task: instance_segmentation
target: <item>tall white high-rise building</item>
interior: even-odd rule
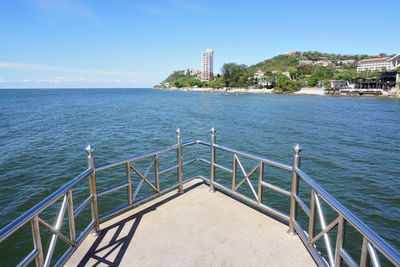
[[[201,53],[202,57],[201,76],[201,80],[204,81],[208,81],[213,80],[213,50],[211,49],[206,49],[205,51]]]

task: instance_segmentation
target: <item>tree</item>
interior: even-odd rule
[[[332,84],[331,83],[329,80],[325,80],[324,83],[324,88],[331,88]]]
[[[247,66],[243,64],[239,65],[235,63],[227,63],[222,66],[221,71],[223,76],[224,82],[226,87],[239,86],[238,83],[243,71],[247,69]],[[240,82],[243,83],[243,82],[244,81]]]
[[[276,87],[276,83],[278,79],[282,76],[287,76],[280,74],[282,73],[273,73],[269,71],[267,72],[265,72],[264,76],[262,78],[263,82],[268,84],[267,87],[268,88],[272,88]]]
[[[184,86],[180,83],[179,79],[177,80],[175,80],[172,84],[173,87],[180,88]]]
[[[369,74],[368,72],[368,77],[371,78],[380,78],[381,77],[381,73],[377,72],[370,72]]]
[[[277,80],[276,85],[276,89],[280,89],[283,91],[295,91],[296,89],[301,87],[301,82],[292,80],[286,76],[284,75],[283,75]]]
[[[331,79],[334,77],[334,73],[332,69],[323,67],[324,68],[319,68],[314,71],[308,79],[307,81],[307,85],[313,87],[317,85],[319,81],[321,81],[327,79]]]
[[[246,88],[248,84],[247,83],[246,77],[242,76],[240,76],[238,82],[237,81],[236,86],[245,88],[245,86]]]
[[[192,87],[196,86],[200,86],[201,84],[201,83],[198,79],[194,78],[192,78],[188,80],[188,85]]]
[[[314,77],[309,77],[307,81],[307,86],[311,87],[315,87],[318,83],[318,79]]]
[[[342,80],[346,81],[355,82],[357,78],[358,74],[356,70],[349,70],[345,72],[340,72],[335,74],[334,79],[338,80]]]
[[[367,78],[369,74],[369,72],[365,70],[364,71],[360,71],[358,74],[358,77],[365,78]]]
[[[211,81],[210,80],[207,84],[208,87],[216,88],[219,88],[224,87],[224,82],[222,77],[217,77],[215,80]]]
[[[297,74],[298,72],[297,68],[293,67],[288,67],[286,71],[289,72],[291,79],[296,79]]]

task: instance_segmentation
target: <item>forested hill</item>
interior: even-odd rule
[[[371,56],[365,55],[349,55],[331,54],[314,51],[315,52],[300,52],[291,55],[283,54],[274,57],[263,61],[249,67],[249,69],[257,71],[257,70],[266,71],[286,71],[288,67],[295,67],[299,65],[303,61],[306,66],[307,61],[315,62],[324,61],[330,61],[334,64],[339,64],[343,61],[348,60],[354,60],[356,64],[356,62],[362,59],[372,58]]]
[[[250,66],[234,63],[227,63],[222,66],[221,70],[221,74],[215,76],[213,81],[205,82],[200,82],[200,72],[196,70],[175,71],[161,83],[154,87],[212,87],[216,88],[227,87],[258,88],[273,88],[277,87],[281,90],[293,90],[296,88],[307,86],[323,86],[326,81],[330,79],[334,79],[354,81],[358,75],[371,76],[377,76],[377,73],[362,73],[360,74],[356,72],[357,62],[362,59],[373,58],[373,56],[363,55],[347,55],[333,54],[317,52],[299,52],[295,51],[295,53],[279,55]]]

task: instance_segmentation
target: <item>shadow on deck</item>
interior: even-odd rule
[[[165,195],[135,209],[125,213],[101,225],[101,234],[96,237],[89,235],[78,249],[64,266],[199,266],[315,266],[316,264],[298,237],[288,235],[286,225],[235,200],[218,191],[214,193],[209,193],[209,187],[199,178],[185,185],[185,194],[179,194],[172,192]]]

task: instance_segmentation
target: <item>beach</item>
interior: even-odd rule
[[[168,90],[179,91],[190,92],[188,91],[198,92],[221,93],[244,94],[275,94],[272,89],[258,89],[236,88],[230,88],[222,89],[224,88],[219,89],[211,88],[199,88],[186,87],[182,88],[153,88],[155,89]],[[324,88],[303,88],[298,91],[294,92],[292,93],[294,94],[307,95],[324,95]],[[286,92],[289,93],[291,92]]]

